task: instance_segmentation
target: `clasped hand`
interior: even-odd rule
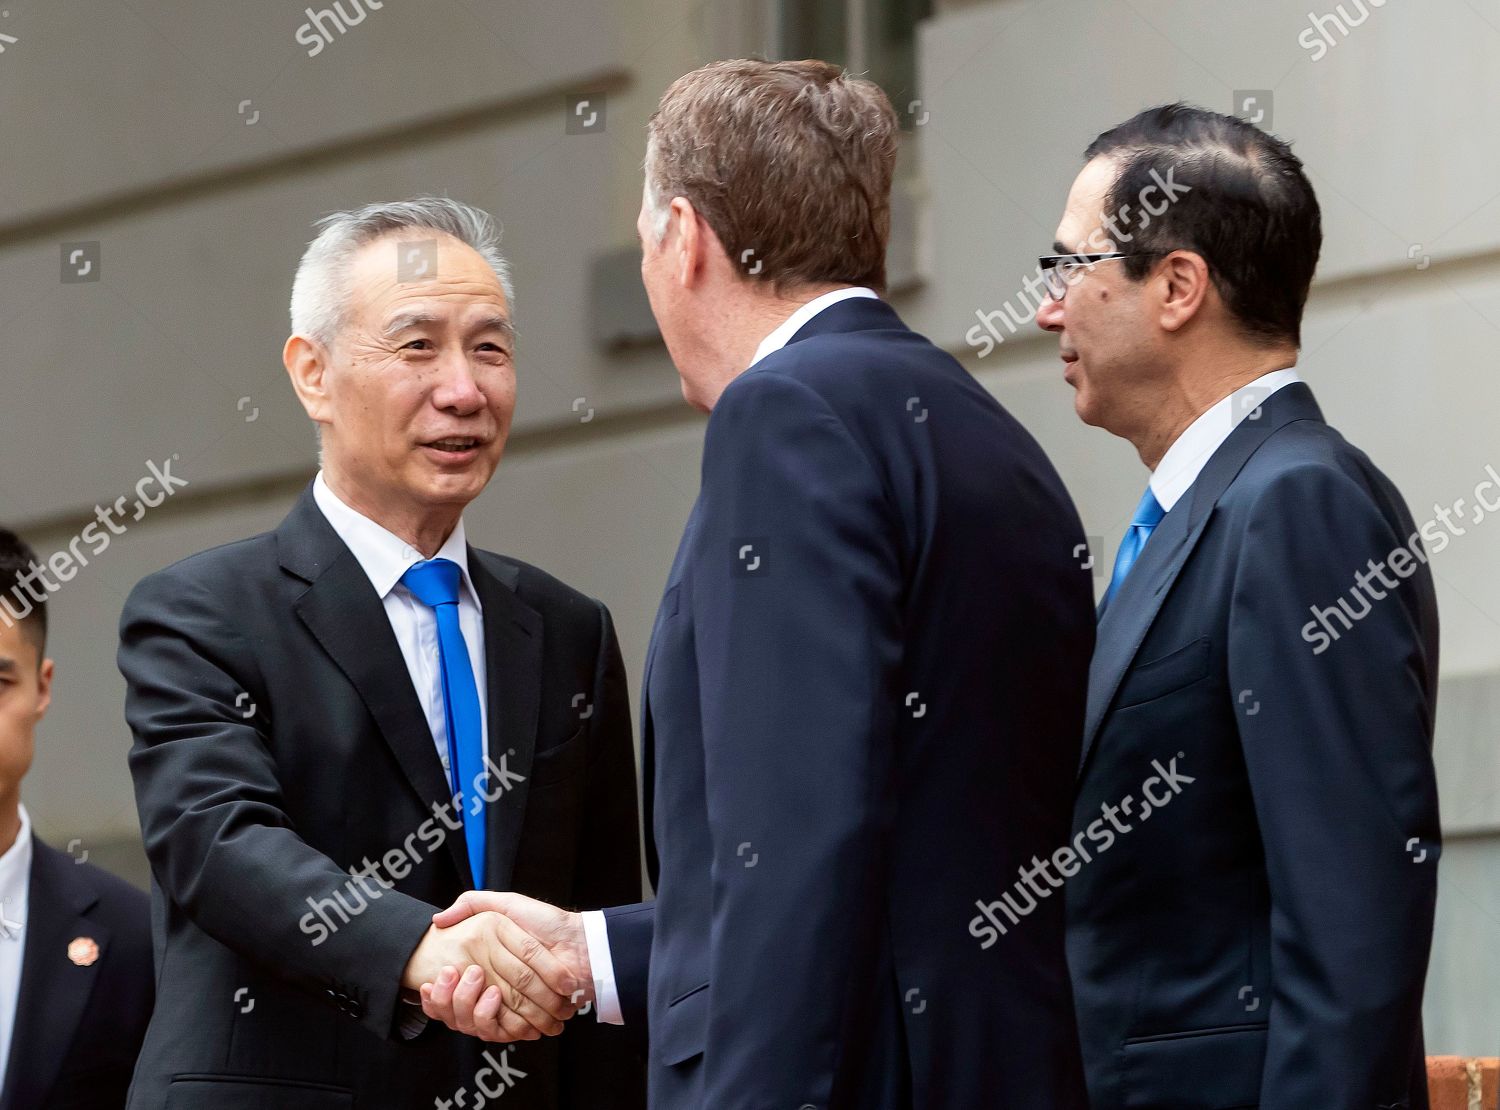
[[[593,1000],[593,980],[580,916],[517,894],[473,890],[462,895],[452,906],[434,915],[432,925],[410,958],[401,985],[419,993],[424,1013],[456,1031],[488,1041],[505,1043],[556,1035],[581,1006]]]

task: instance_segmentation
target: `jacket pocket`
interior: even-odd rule
[[[586,749],[585,733],[588,726],[584,724],[564,742],[534,753],[529,782],[533,788],[542,787],[554,782],[563,780],[581,773],[585,764]]]
[[[319,1083],[250,1076],[197,1074],[181,1074],[173,1077],[168,1091],[166,1110],[353,1110],[353,1096],[349,1089]]]
[[[661,1020],[650,1032],[653,1050],[662,1064],[670,1066],[684,1062],[702,1053],[705,1047],[709,1010],[709,983],[704,983],[669,1003]]]
[[[1266,1048],[1267,1027],[1262,1024],[1186,1031],[1127,1039],[1122,1050],[1124,1105],[1127,1110],[1248,1110],[1259,1105],[1261,1079]]]
[[[1121,683],[1115,699],[1115,708],[1123,708],[1159,698],[1200,681],[1209,675],[1212,661],[1210,639],[1205,636],[1146,663],[1132,666]]]
[[[660,615],[663,620],[671,618],[678,613],[680,606],[680,581],[665,591],[660,607]]]

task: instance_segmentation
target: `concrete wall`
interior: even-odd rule
[[[59,688],[25,795],[44,836],[142,877],[113,650],[120,603],[139,576],[187,553],[275,525],[315,466],[312,435],[278,364],[292,270],[317,215],[371,200],[442,191],[495,211],[517,274],[521,397],[516,434],[494,485],[468,514],[475,541],[539,563],[611,604],[636,681],[658,592],[696,485],[701,420],[681,405],[675,375],[660,347],[605,351],[590,340],[588,279],[597,258],[633,243],[644,119],[669,80],[707,59],[768,49],[766,4],[736,0],[424,0],[387,0],[309,57],[306,0],[223,6],[175,0],[8,0],[0,45],[0,280],[8,412],[0,442],[0,517],[51,552],[164,459],[190,485],[136,523],[53,598]],[[919,202],[913,222],[924,281],[897,300],[908,320],[954,351],[1041,438],[1065,475],[1106,562],[1147,477],[1127,446],[1076,422],[1051,341],[1023,331],[985,355],[965,338],[980,314],[1018,300],[1022,279],[1048,245],[1082,148],[1095,133],[1149,103],[1184,98],[1229,111],[1239,90],[1271,90],[1272,128],[1297,142],[1324,204],[1327,247],[1305,330],[1304,370],[1331,420],[1393,475],[1421,522],[1470,492],[1500,458],[1495,431],[1500,392],[1493,354],[1500,314],[1500,5],[1494,0],[1390,0],[1313,59],[1308,4],[1279,0],[1256,4],[1006,0],[942,4],[919,40],[920,105],[912,108],[902,177]],[[1428,1011],[1431,1050],[1491,1055],[1500,1036],[1500,769],[1494,722],[1500,705],[1500,525],[1479,524],[1435,559],[1445,630],[1439,757],[1448,843]],[[602,130],[567,133],[582,98],[606,106]]]

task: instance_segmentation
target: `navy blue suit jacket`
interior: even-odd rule
[[[1070,960],[1093,1110],[1252,1107],[1285,1110],[1427,1106],[1419,1012],[1432,930],[1440,833],[1431,745],[1437,675],[1438,622],[1432,582],[1414,524],[1398,492],[1367,458],[1324,422],[1306,384],[1292,384],[1275,393],[1231,434],[1155,532],[1099,622],[1074,835],[1084,861],[1067,888]],[[1371,576],[1370,560],[1385,564],[1389,590]],[[1353,593],[1359,571],[1381,596]],[[1312,611],[1348,613],[1330,621],[1335,640]]]
[[[629,1027],[650,1030],[649,1091],[655,1110],[897,1110],[903,1108],[1082,1107],[1082,1082],[1064,953],[1060,897],[989,948],[969,932],[976,904],[1014,881],[1018,868],[1066,838],[1094,624],[1081,527],[1064,488],[1037,443],[955,360],[906,328],[885,302],[853,298],[828,307],[725,390],[708,424],[700,489],[660,606],[644,677],[643,773],[656,904],[609,911],[610,941]]]
[[[13,1035],[0,1098],[0,1110],[118,1110],[122,1108],[153,1007],[154,979],[149,903],[145,893],[99,868],[51,848],[34,835],[25,944]]]

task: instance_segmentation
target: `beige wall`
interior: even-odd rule
[[[292,269],[317,215],[375,199],[444,191],[495,211],[518,275],[521,405],[516,436],[492,489],[469,511],[474,539],[538,563],[611,604],[636,679],[657,594],[696,485],[701,420],[681,406],[674,374],[659,347],[614,354],[589,341],[587,279],[597,256],[633,243],[643,123],[663,86],[706,59],[767,48],[759,4],[740,0],[428,0],[389,0],[311,58],[296,38],[304,0],[239,5],[35,0],[10,4],[0,30],[18,39],[0,57],[0,284],[9,413],[0,442],[0,516],[46,552],[65,545],[93,513],[170,455],[189,487],[136,524],[53,598],[59,690],[25,794],[43,834],[140,875],[113,634],[123,598],[139,576],[187,553],[275,525],[316,464],[311,435],[278,365]],[[1284,0],[1254,4],[1006,0],[942,4],[920,40],[924,122],[911,130],[904,168],[922,201],[915,223],[926,282],[898,301],[909,320],[955,352],[1043,441],[1068,480],[1089,531],[1115,541],[1147,476],[1126,446],[1076,422],[1049,341],[1018,336],[983,358],[964,339],[976,316],[1011,299],[1048,243],[1081,149],[1096,132],[1148,103],[1184,98],[1228,110],[1236,89],[1274,89],[1274,129],[1295,140],[1324,202],[1327,248],[1305,331],[1304,370],[1331,420],[1393,475],[1421,521],[1470,491],[1499,458],[1495,351],[1500,305],[1500,9],[1493,0],[1390,0],[1316,62],[1298,42],[1310,5]],[[1444,626],[1439,754],[1448,845],[1428,1017],[1434,1050],[1492,1054],[1500,1034],[1500,768],[1494,727],[1500,696],[1500,523],[1478,526],[1435,559]],[[586,90],[608,96],[604,134],[566,135],[566,95]],[[60,284],[60,243],[100,242],[101,281]]]

